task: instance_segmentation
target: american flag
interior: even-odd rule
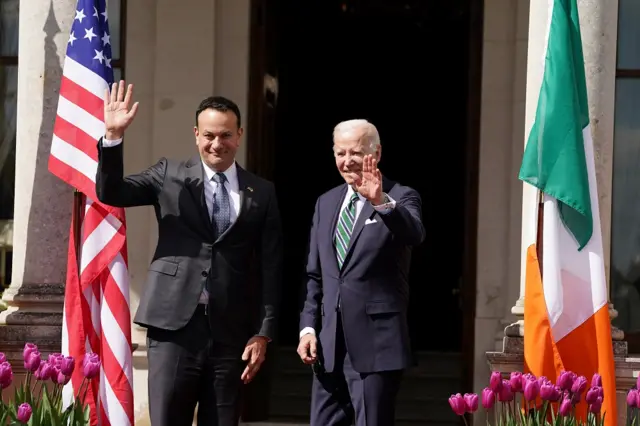
[[[102,369],[97,381],[87,394],[87,400],[91,406],[91,424],[122,426],[133,425],[133,390],[131,328],[129,304],[129,280],[127,262],[125,209],[109,207],[96,200],[95,181],[97,166],[97,142],[105,133],[103,107],[104,92],[113,81],[112,54],[107,12],[105,0],[78,0],[66,52],[48,170],[81,192],[81,205],[74,212],[71,226],[62,331],[62,353],[73,356],[80,362],[87,351],[98,353],[102,362]],[[64,402],[70,403],[72,396],[77,393],[83,378],[81,368],[76,368],[71,380],[64,390]],[[79,237],[78,249],[75,243]]]

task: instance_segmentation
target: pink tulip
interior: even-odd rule
[[[591,387],[587,392],[585,397],[585,401],[589,404],[594,404],[597,399],[600,395],[600,388],[598,387]]]
[[[509,402],[513,400],[514,398],[513,392],[511,390],[509,381],[505,380],[504,380],[502,384],[502,388],[501,389],[498,393],[498,400],[501,402]]]
[[[464,415],[467,410],[467,407],[464,399],[460,393],[453,395],[449,398],[449,403],[452,409],[456,415],[460,416]]]
[[[30,419],[32,414],[32,410],[31,406],[27,403],[23,403],[18,407],[17,414],[17,420],[21,422],[22,423],[28,423]]]
[[[41,362],[41,357],[40,353],[37,349],[33,349],[28,351],[25,348],[24,365],[24,369],[30,372],[34,373],[38,368]]]
[[[631,408],[637,408],[638,406],[638,390],[636,389],[632,389],[628,391],[627,398],[626,397],[627,405]]]
[[[602,377],[597,373],[596,373],[592,376],[591,387],[602,387]]]
[[[492,372],[491,376],[490,377],[490,383],[489,387],[495,392],[500,392],[503,382],[500,372]]]
[[[597,397],[597,399],[591,404],[588,407],[589,412],[596,414],[600,413],[602,406],[603,400],[601,397]]]
[[[4,353],[0,352],[0,364],[1,364],[7,361],[6,355]]]
[[[477,394],[470,394],[468,393],[464,395],[464,399],[466,406],[466,411],[470,413],[474,413],[478,408],[478,404],[479,400]]]
[[[564,391],[570,391],[576,378],[576,377],[575,373],[567,371],[563,371],[559,376],[556,384]]]
[[[486,410],[492,409],[495,403],[496,397],[496,393],[488,387],[486,387],[482,392],[482,405]]]
[[[578,376],[574,381],[572,385],[571,390],[574,394],[581,394],[586,390],[588,383],[587,379],[583,376]]]
[[[13,380],[13,375],[12,368],[9,362],[6,361],[0,364],[0,388],[5,389],[10,386]]]
[[[94,353],[87,353],[84,357],[82,365],[83,365],[83,374],[86,378],[91,379],[97,376],[100,371],[100,367],[101,363],[98,355]]]
[[[26,359],[29,353],[31,352],[38,351],[38,347],[35,344],[31,343],[26,343],[23,350],[23,359]]]
[[[535,401],[538,396],[540,391],[540,387],[538,381],[536,380],[531,380],[526,383],[524,390],[524,396],[527,401]]]
[[[62,373],[66,376],[71,376],[74,370],[75,366],[75,361],[73,357],[71,356],[65,356],[67,357],[62,357],[60,361],[60,369]]]
[[[515,372],[511,372],[509,381],[512,392],[520,392],[522,391],[524,386],[522,373],[521,373],[517,371],[513,371]]]
[[[553,399],[555,395],[555,385],[549,382],[546,383],[541,385],[540,388],[540,396],[543,401],[553,401]]]
[[[558,413],[562,416],[567,416],[571,413],[572,405],[571,401],[569,398],[565,398],[560,405]]]

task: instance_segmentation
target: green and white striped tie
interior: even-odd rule
[[[356,215],[356,203],[358,199],[358,193],[353,193],[348,203],[342,211],[339,218],[336,228],[335,241],[338,265],[341,268],[346,257],[350,239],[354,227]]]

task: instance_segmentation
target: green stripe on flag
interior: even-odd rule
[[[593,233],[593,225],[587,167],[584,146],[583,131],[589,124],[586,82],[577,4],[575,0],[555,0],[553,8],[549,33],[544,72],[535,118],[527,143],[519,176],[520,179],[536,187],[548,195],[558,200],[558,208],[563,223],[576,240],[580,250],[587,244]]]

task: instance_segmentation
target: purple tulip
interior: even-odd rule
[[[538,396],[540,391],[540,387],[538,381],[536,380],[531,380],[526,383],[524,390],[524,396],[527,401],[535,401]]]
[[[504,380],[502,384],[502,388],[501,389],[498,393],[498,400],[501,402],[509,402],[513,400],[514,398],[513,392],[511,391],[510,384],[508,380]]]
[[[512,392],[520,392],[523,390],[524,386],[523,374],[517,371],[513,371],[515,372],[511,372],[509,381]]]
[[[638,406],[638,390],[636,389],[632,389],[628,391],[627,398],[626,397],[627,405],[631,408],[637,408]]]
[[[500,392],[503,382],[500,372],[492,372],[491,376],[490,377],[490,383],[489,387],[495,392]]]
[[[45,381],[51,378],[53,373],[54,373],[53,367],[51,365],[48,361],[43,361],[40,365],[38,370],[37,370],[35,374],[34,374],[37,380]]]
[[[495,403],[496,397],[496,393],[488,387],[486,387],[482,392],[482,405],[486,410],[492,409]]]
[[[602,377],[597,373],[595,373],[592,377],[591,383],[591,387],[602,387]]]
[[[55,380],[57,384],[62,385],[66,385],[69,381],[71,377],[72,376],[67,376],[60,371],[58,371]]]
[[[589,404],[594,404],[598,397],[600,397],[600,389],[602,388],[596,387],[591,387],[587,392],[585,397],[585,401]]]
[[[542,384],[550,383],[550,382],[546,376],[540,376],[537,380],[540,386],[544,385]],[[527,375],[530,376],[534,379],[535,379],[535,377],[531,375]]]
[[[467,407],[464,399],[460,393],[453,395],[449,398],[449,403],[452,409],[456,415],[460,416],[464,415],[467,410]]]
[[[26,343],[23,350],[23,359],[26,359],[29,353],[36,351],[40,352],[39,351],[37,345],[36,345],[32,343]]]
[[[553,401],[553,399],[555,395],[555,386],[549,382],[548,383],[542,384],[540,387],[540,396],[543,401]]]
[[[6,355],[4,353],[0,352],[0,364],[6,362],[7,360]]]
[[[478,409],[478,405],[479,399],[477,394],[471,394],[467,393],[464,395],[464,399],[466,406],[466,411],[470,413],[474,413]]]
[[[583,376],[578,376],[574,381],[571,388],[572,393],[577,394],[581,394],[586,390],[588,383],[587,379]]]
[[[572,405],[571,401],[569,398],[565,398],[560,405],[558,412],[561,416],[567,416],[571,413]]]
[[[27,351],[27,348],[25,348],[24,363],[24,369],[32,373],[33,373],[37,370],[40,365],[41,361],[41,356],[40,352],[36,349],[31,349]]]
[[[73,357],[71,356],[65,356],[67,357],[62,357],[61,360],[60,371],[66,376],[71,376],[74,370],[75,366],[75,361]]]
[[[82,362],[83,368],[83,374],[86,378],[91,379],[97,376],[100,370],[101,363],[98,355],[94,353],[86,353]]]
[[[576,405],[580,403],[581,399],[581,394],[579,393],[569,393],[570,398],[573,405]]]
[[[23,403],[18,407],[17,414],[17,420],[21,422],[22,423],[27,423],[30,419],[32,414],[32,410],[31,406],[27,403]]]
[[[12,368],[9,362],[4,361],[0,366],[0,389],[4,389],[10,386],[13,380],[13,375]]]
[[[559,376],[556,384],[564,391],[570,391],[576,378],[576,377],[575,373],[566,371],[563,371]]]
[[[591,404],[589,404],[588,409],[590,413],[596,414],[600,413],[602,406],[603,400],[601,397],[597,397],[597,399]]]

